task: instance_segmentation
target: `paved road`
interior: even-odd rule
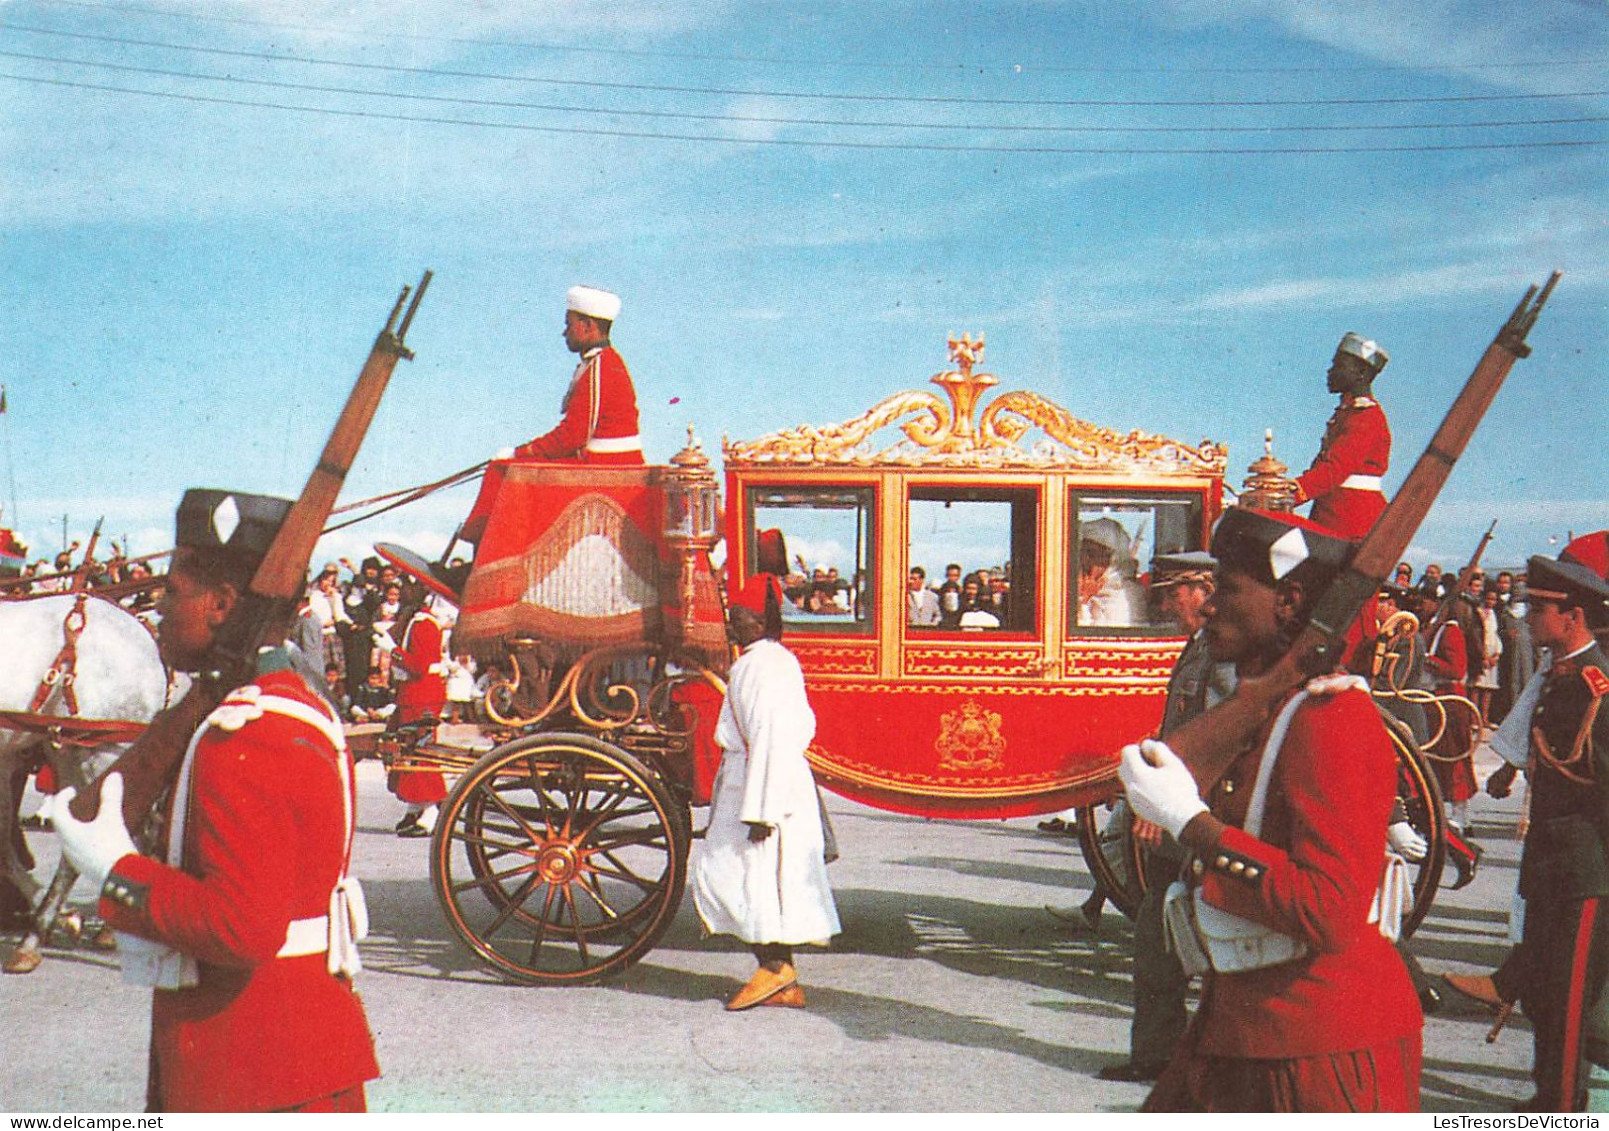
[[[486,973],[452,937],[428,889],[424,841],[400,841],[390,833],[401,807],[385,793],[378,764],[360,765],[360,824],[355,865],[368,893],[374,926],[360,983],[386,1075],[370,1085],[370,1107],[383,1111],[793,1111],[1131,1111],[1143,1097],[1142,1087],[1098,1081],[1096,1069],[1127,1054],[1129,925],[1112,912],[1094,935],[1072,930],[1044,910],[1079,903],[1090,883],[1072,842],[1036,832],[1033,821],[937,823],[829,801],[845,856],[830,869],[846,931],[830,950],[800,957],[810,1008],[725,1014],[721,1003],[750,972],[752,959],[731,940],[703,940],[689,901],[661,945],[629,973],[601,987],[545,989],[505,984]],[[36,974],[0,980],[0,1015],[7,1037],[0,1069],[0,1110],[64,1112],[127,1111],[143,1104],[147,991],[121,986],[110,957],[83,949],[54,952]],[[1476,808],[1487,856],[1475,884],[1441,899],[1413,945],[1429,969],[1487,970],[1500,959],[1518,852],[1512,838],[1517,801]],[[1431,1017],[1425,1029],[1424,1106],[1431,1111],[1493,1111],[1528,1093],[1529,1031],[1520,1021],[1489,1047],[1485,1014],[1465,1009]],[[52,838],[32,833],[38,855],[53,860]]]

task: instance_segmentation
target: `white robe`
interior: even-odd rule
[[[818,795],[805,753],[815,730],[815,717],[806,697],[802,672],[796,657],[778,642],[764,638],[748,646],[732,667],[715,737],[724,753],[714,786],[710,822],[692,871],[695,905],[709,934],[730,934],[749,944],[786,944],[823,943],[842,930],[826,873]],[[747,821],[772,825],[773,833],[760,842],[750,841]]]
[[[1114,568],[1109,568],[1104,576],[1101,589],[1081,605],[1079,621],[1081,625],[1095,627],[1127,627],[1146,624],[1146,590],[1136,581],[1126,577]]]

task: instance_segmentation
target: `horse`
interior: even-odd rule
[[[2,965],[6,973],[26,973],[39,966],[38,946],[55,925],[78,875],[63,857],[46,894],[17,851],[18,786],[43,751],[60,787],[86,788],[167,703],[170,681],[151,632],[140,620],[114,602],[84,591],[0,600],[0,802],[0,867],[33,908],[28,934]]]

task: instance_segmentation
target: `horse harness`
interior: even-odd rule
[[[26,711],[0,710],[0,720],[7,728],[47,736],[56,746],[76,746],[91,747],[114,742],[132,741],[144,731],[147,724],[123,720],[94,720],[77,718],[79,706],[75,688],[78,640],[87,622],[86,607],[91,592],[81,588],[63,623],[63,645],[44,674]],[[59,688],[68,715],[45,714],[41,711]]]

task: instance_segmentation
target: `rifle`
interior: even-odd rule
[[[404,344],[405,336],[433,274],[426,270],[416,290],[404,286],[367,359],[314,469],[235,608],[216,634],[209,671],[200,673],[181,702],[158,715],[110,769],[124,775],[124,820],[136,833],[175,775],[193,733],[229,691],[252,675],[260,648],[281,643],[292,625],[305,582],[308,564],[345,477],[354,460],[398,360],[415,356]],[[69,808],[79,820],[91,820],[99,810],[102,776],[74,800]]]
[[[1311,678],[1336,666],[1346,633],[1371,595],[1391,572],[1434,501],[1515,361],[1531,353],[1525,340],[1561,275],[1555,270],[1540,289],[1531,285],[1489,346],[1398,493],[1358,547],[1346,569],[1320,597],[1309,620],[1274,666],[1259,676],[1243,679],[1232,696],[1169,734],[1168,744],[1190,768],[1204,796],[1244,748],[1256,738],[1288,694]]]
[[[1482,537],[1467,564],[1459,570],[1455,583],[1451,591],[1446,593],[1438,605],[1436,611],[1424,627],[1427,634],[1453,617],[1457,602],[1464,593],[1470,578],[1479,567],[1480,562],[1493,536],[1498,519],[1494,519]],[[1475,672],[1469,677],[1473,680]]]

